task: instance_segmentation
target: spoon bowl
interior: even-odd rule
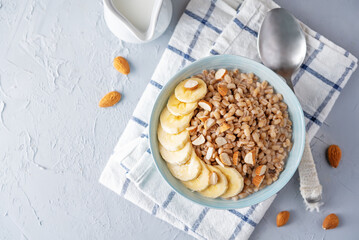
[[[293,89],[291,78],[294,71],[298,69],[303,62],[306,54],[306,42],[304,34],[297,20],[288,12],[282,8],[276,8],[268,12],[261,26],[258,38],[258,49],[260,57],[264,65],[268,67],[286,79],[288,85]]]

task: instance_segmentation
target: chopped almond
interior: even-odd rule
[[[226,96],[228,92],[228,90],[227,86],[223,85],[224,84],[219,84],[218,87],[218,92],[219,92],[221,96]]]
[[[265,174],[267,168],[266,165],[262,165],[258,166],[255,170],[255,174],[258,176],[263,176],[261,175]]]
[[[215,140],[216,143],[218,147],[225,145],[227,142],[227,140],[225,138],[221,137],[217,137]]]
[[[227,70],[225,69],[219,69],[215,74],[215,78],[216,80],[220,80],[227,74]]]
[[[236,165],[238,164],[239,155],[239,151],[235,151],[237,152],[234,152],[233,157],[233,164]]]
[[[199,116],[201,117],[197,117],[201,120],[201,122],[205,123],[209,118],[208,116]]]
[[[233,141],[231,142],[235,141],[236,137],[235,135],[228,133],[227,135],[226,133],[226,138],[231,141]]]
[[[212,104],[204,100],[200,100],[202,101],[199,101],[198,105],[204,109],[204,110],[211,111],[212,109]]]
[[[197,128],[197,126],[189,126],[191,127],[187,127],[186,129],[190,134],[196,132]]]
[[[219,165],[223,167],[225,167],[223,163],[222,163],[218,157],[215,158],[215,159],[218,164]]]
[[[244,162],[248,164],[255,165],[256,160],[255,159],[256,155],[255,157],[256,153],[255,155],[256,152],[256,149],[253,150],[247,153],[244,159]]]
[[[220,127],[220,133],[222,133],[226,131],[232,127],[228,124],[227,123],[223,123]]]
[[[232,165],[232,163],[228,154],[226,153],[221,153],[220,156],[220,160],[224,165],[228,166]]]
[[[205,141],[205,139],[203,135],[202,134],[191,143],[194,145],[200,145],[204,143]]]
[[[252,178],[252,183],[257,187],[259,187],[263,181],[263,180],[265,176],[264,175],[260,176],[256,175],[258,176],[256,176]]]
[[[208,118],[204,125],[204,127],[207,131],[209,129],[215,124],[215,120],[211,118]]]
[[[232,79],[227,73],[224,77],[224,79],[227,83],[231,83]]]
[[[198,86],[198,82],[194,80],[190,79],[189,80],[188,79],[184,85],[184,88],[191,90],[193,90],[197,88]]]
[[[213,147],[209,147],[207,151],[205,159],[206,158],[208,160],[210,160],[212,157],[214,150],[214,148]]]

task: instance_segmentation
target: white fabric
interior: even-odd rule
[[[175,30],[167,48],[162,57],[151,80],[137,106],[132,118],[128,124],[100,178],[101,183],[130,201],[152,214],[197,238],[204,239],[247,239],[270,205],[275,196],[259,204],[246,208],[226,211],[210,209],[194,204],[174,192],[164,181],[156,170],[149,150],[148,139],[148,124],[153,104],[163,85],[182,67],[204,56],[212,54],[235,54],[245,56],[259,61],[256,48],[256,35],[265,13],[270,9],[277,6],[271,1],[259,0],[246,0],[240,7],[240,0],[213,1],[205,0],[192,0],[188,5]],[[303,25],[305,30],[308,46],[307,56],[303,66],[298,71],[293,78],[297,95],[300,100],[306,115],[306,126],[309,139],[314,135],[328,114],[339,94],[357,65],[357,60],[349,53]]]
[[[308,138],[306,138],[306,143],[301,162],[298,169],[299,173],[300,181],[300,191],[305,203],[307,210],[312,211],[317,210],[315,211],[319,212],[319,207],[324,203],[321,201],[322,197],[322,187],[319,181],[314,160],[311,151]]]

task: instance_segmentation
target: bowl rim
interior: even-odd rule
[[[149,125],[149,138],[151,154],[155,165],[161,176],[165,181],[175,192],[194,203],[203,206],[216,209],[231,209],[248,207],[264,201],[268,199],[284,188],[285,185],[291,180],[299,165],[304,151],[305,140],[306,136],[304,116],[300,102],[294,93],[283,80],[283,78],[267,67],[260,63],[248,58],[242,56],[236,55],[222,54],[224,55],[215,55],[209,56],[199,59],[183,68],[174,74],[163,87],[158,95],[151,111],[151,115]],[[218,206],[211,203],[197,201],[197,200],[188,196],[175,187],[167,178],[165,174],[157,162],[159,160],[163,161],[163,159],[156,160],[153,153],[155,148],[154,143],[157,139],[157,134],[151,134],[151,129],[153,129],[156,106],[158,106],[160,100],[165,93],[165,89],[174,81],[178,78],[195,64],[199,64],[209,60],[220,60],[227,58],[232,58],[241,61],[245,61],[250,64],[263,69],[275,76],[280,80],[277,84],[285,88],[284,92],[288,92],[294,102],[294,105],[301,111],[297,111],[302,131],[299,134],[300,139],[302,140],[299,145],[298,156],[295,165],[286,177],[281,179],[281,181],[278,180],[277,188],[273,188],[265,195],[259,196],[251,201],[251,203],[238,204],[238,207]],[[237,200],[240,201],[248,197]],[[228,200],[228,201],[237,202],[237,201]],[[179,182],[181,180],[175,179]],[[205,70],[204,68],[199,70]]]

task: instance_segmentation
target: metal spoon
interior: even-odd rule
[[[276,8],[278,9],[273,9],[267,13],[259,31],[258,42],[258,51],[263,64],[270,68],[284,78],[290,88],[294,91],[293,85],[291,79],[293,73],[300,67],[304,60],[306,53],[306,42],[304,34],[297,20],[288,12],[282,8]],[[317,176],[316,169],[312,169],[313,173],[311,177],[301,178],[301,167],[300,165],[299,170],[301,185],[307,186],[312,183],[316,183],[320,186],[319,180]],[[321,199],[321,190],[319,194],[315,193],[308,197],[303,196],[307,204],[317,204]],[[302,158],[302,166],[315,166],[314,161],[312,157]],[[313,156],[310,152],[309,142],[306,137],[306,145],[303,156]]]
[[[270,68],[284,78],[291,89],[294,91],[291,79],[292,74],[298,69],[303,62],[306,54],[306,42],[304,34],[297,20],[288,12],[282,8],[277,8],[268,12],[260,28],[258,39],[258,51],[263,64]]]

